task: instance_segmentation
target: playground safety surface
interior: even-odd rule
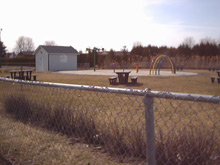
[[[171,74],[173,73],[169,70],[160,70],[160,75],[150,75],[150,73],[149,69],[139,69],[138,73],[137,74],[135,69],[125,69],[124,71],[130,71],[132,72],[128,75],[131,76],[191,76],[198,75],[198,73],[189,72],[183,71],[177,71],[176,74]],[[65,71],[58,71],[53,73],[57,73],[62,74],[81,75],[88,75],[111,76],[117,76],[116,72],[115,74],[113,70],[114,69],[108,70],[109,69],[105,69],[101,70],[95,70],[97,71],[91,70],[83,70]],[[121,69],[116,69],[115,72],[122,71],[124,70]]]

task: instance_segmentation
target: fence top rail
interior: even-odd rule
[[[95,91],[100,92],[111,93],[126,94],[140,96],[152,97],[170,99],[179,100],[192,101],[201,102],[216,103],[220,103],[220,96],[207,95],[193,94],[185,93],[181,93],[162,91],[151,91],[153,90],[147,88],[143,90],[128,88],[127,89],[123,88],[102,87],[98,86],[78,85],[73,84],[53,83],[47,82],[31,81],[17,80],[6,78],[1,78],[0,76],[0,81],[4,81],[8,82],[33,85],[44,86],[53,87],[64,88],[80,90]]]

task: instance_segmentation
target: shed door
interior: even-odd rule
[[[44,57],[40,56],[39,69],[39,71],[44,71],[43,68],[43,58]]]

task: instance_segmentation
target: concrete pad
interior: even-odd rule
[[[167,71],[163,70],[160,71],[160,75],[150,75],[149,70],[150,69],[139,69],[139,71],[137,74],[135,69],[125,69],[124,71],[130,71],[132,72],[128,75],[131,76],[189,76],[198,75],[198,73],[187,72],[181,71],[177,71],[177,73],[176,74],[172,74],[171,71]],[[84,70],[66,71],[59,71],[53,73],[63,74],[80,75],[94,75],[111,76],[117,76],[117,74],[112,70],[106,69],[102,69],[104,70],[95,70],[97,71],[91,70]],[[123,71],[122,69],[117,69],[116,72],[119,71]]]

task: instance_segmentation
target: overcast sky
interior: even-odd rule
[[[197,43],[203,38],[208,37],[216,39],[220,39],[220,0],[0,0],[0,26],[3,30],[1,33],[1,38],[8,50],[12,51],[19,36],[26,36],[32,38],[36,47],[42,44],[46,41],[51,40],[55,41],[58,45],[67,46],[72,46],[78,50],[84,51],[88,47],[103,47],[107,50],[113,49],[119,50],[126,46],[130,50],[135,42],[141,42],[143,46],[152,45],[161,46],[163,45],[176,47],[183,42],[184,38],[189,37],[193,37]]]

